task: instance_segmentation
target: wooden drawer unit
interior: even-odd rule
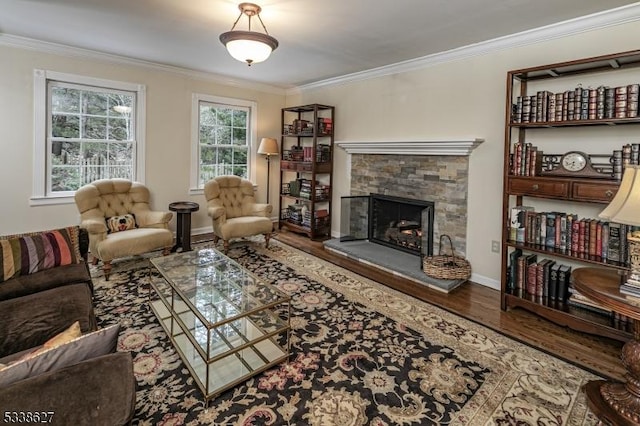
[[[518,195],[535,196],[553,198],[568,198],[570,194],[570,182],[566,180],[541,179],[522,177],[509,177],[509,193],[513,195]]]
[[[572,183],[572,199],[583,201],[608,203],[612,200],[618,190],[619,186],[619,183],[593,182],[578,182],[576,181]]]

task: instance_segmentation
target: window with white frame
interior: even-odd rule
[[[256,102],[198,94],[194,94],[193,98],[192,159],[192,189],[202,189],[207,181],[221,175],[234,175],[252,180],[250,147],[255,139]]]
[[[36,101],[35,168],[34,199],[43,198],[70,197],[78,188],[97,179],[120,178],[139,181],[143,167],[141,121],[144,111],[144,87],[139,85],[37,70],[35,76]]]

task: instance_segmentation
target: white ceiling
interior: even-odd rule
[[[222,33],[229,30],[239,14],[236,0],[0,0],[0,34],[23,37],[93,50],[168,65],[287,88],[303,85],[413,59],[632,4],[635,0],[384,0],[255,0],[263,9],[261,16],[269,32],[281,43],[268,60],[250,67],[231,58],[217,38]],[[235,29],[246,29],[246,18],[242,18]]]

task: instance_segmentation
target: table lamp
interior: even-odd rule
[[[277,140],[273,138],[262,138],[257,152],[258,154],[267,155],[267,203],[269,203],[269,191],[270,169],[270,157],[279,153]]]
[[[604,210],[600,213],[599,217],[609,221],[634,226],[640,226],[640,165],[627,165],[625,169],[621,184],[614,198]],[[640,280],[640,230],[628,233],[627,238],[629,258],[630,273],[630,277],[636,280]],[[624,258],[620,260],[624,263]]]

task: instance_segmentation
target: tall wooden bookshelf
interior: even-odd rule
[[[574,267],[595,266],[617,270],[622,273],[628,269],[624,259],[618,262],[588,252],[578,252],[579,247],[555,246],[535,239],[536,219],[532,218],[532,228],[525,228],[530,237],[513,239],[510,220],[516,206],[528,206],[543,214],[543,221],[547,212],[571,213],[580,208],[601,211],[613,198],[618,189],[620,176],[611,165],[614,157],[611,147],[624,142],[629,130],[634,130],[639,145],[640,116],[632,112],[624,115],[614,108],[613,114],[600,109],[598,90],[608,94],[607,89],[640,83],[640,50],[508,71],[507,78],[504,150],[504,175],[502,225],[501,309],[505,310],[518,307],[531,311],[555,323],[577,330],[624,341],[632,337],[630,326],[612,313],[607,315],[595,310],[584,309],[561,299],[551,300],[549,294],[532,293],[518,286],[517,276],[522,274],[510,260],[519,253],[537,256],[537,262],[547,259]],[[592,100],[593,90],[596,95],[596,104],[584,103],[577,107],[577,100],[573,98],[573,114],[558,109],[557,105],[571,105],[568,99],[563,100],[558,94],[574,90],[577,97],[579,87]],[[606,165],[597,164],[596,155],[604,151]],[[540,158],[527,156],[524,151],[531,152],[535,148]],[[573,164],[574,156],[576,161],[586,161],[586,166]],[[531,111],[532,103],[536,103],[535,114]],[[528,159],[529,163],[524,168],[522,162]],[[597,213],[590,217],[598,220]],[[553,104],[548,100],[554,96]]]
[[[280,171],[280,215],[279,226],[295,232],[304,234],[313,239],[330,237],[331,223],[334,132],[334,106],[311,104],[283,108],[281,118],[282,125]]]

